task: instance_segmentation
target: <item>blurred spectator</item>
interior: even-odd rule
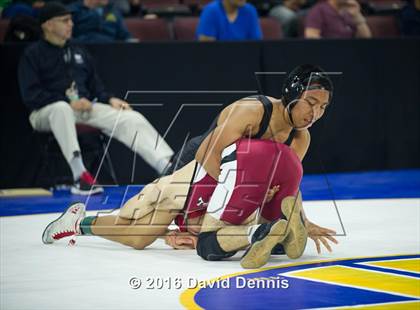
[[[262,39],[262,34],[256,9],[251,4],[247,4],[245,0],[216,0],[206,5],[202,12],[197,30],[197,36],[199,41],[208,41],[221,40],[225,41],[230,40],[257,40]]]
[[[112,3],[114,7],[114,8],[119,10],[123,16],[132,16],[141,15],[141,0],[110,0],[110,3]]]
[[[39,23],[37,19],[31,16],[23,15],[17,15],[10,20],[4,39],[5,42],[30,42],[39,40],[41,36],[41,29]]]
[[[6,7],[10,4],[11,0],[0,0],[0,16],[1,14],[5,7]]]
[[[9,19],[20,15],[27,16],[36,17],[37,15],[37,10],[44,5],[44,1],[22,0],[12,0],[6,4],[2,12],[2,18]]]
[[[408,36],[420,36],[420,0],[415,0],[410,2],[401,10],[401,18],[402,34]]]
[[[46,4],[42,1],[24,0],[14,0],[7,3],[7,5],[2,12],[2,18],[10,19],[5,35],[4,40],[6,42],[26,42],[35,41],[40,38],[41,31],[39,23],[37,19],[38,10]]]
[[[116,9],[124,16],[128,16],[130,12],[130,1],[128,0],[109,0],[109,1],[113,6]]]
[[[286,37],[298,37],[298,12],[301,8],[306,2],[306,0],[284,0],[283,3],[274,7],[270,10],[269,15],[276,18],[280,22],[282,26],[283,34]]]
[[[73,4],[69,7],[73,14],[73,21],[74,25],[73,32],[73,37],[77,42],[90,43],[102,43],[118,41],[135,41],[132,37],[124,23],[122,15],[116,10],[112,6],[107,0],[84,0]]]
[[[371,33],[365,19],[361,13],[359,3],[355,0],[327,0],[317,4],[311,9],[309,11],[305,19],[305,37],[318,39],[319,38],[371,38]]]

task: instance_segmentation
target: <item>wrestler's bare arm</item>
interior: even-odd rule
[[[259,127],[259,123],[263,114],[263,109],[261,104],[251,104],[243,104],[233,105],[225,114],[222,112],[219,123],[212,133],[207,136],[200,146],[196,154],[196,159],[205,169],[210,176],[217,180],[220,173],[220,169],[221,153],[225,148],[244,136],[251,135],[257,132]]]
[[[307,129],[300,131],[296,131],[296,132],[295,136],[290,146],[294,151],[302,162],[308,150],[310,143],[311,138],[310,135],[309,131]]]

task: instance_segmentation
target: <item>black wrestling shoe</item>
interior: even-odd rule
[[[299,191],[297,197],[291,196],[284,198],[281,204],[281,209],[283,214],[288,221],[288,232],[287,236],[282,244],[285,252],[288,257],[294,259],[299,258],[303,253],[305,249],[307,241],[308,235],[303,221],[301,216],[302,206],[302,201],[301,194]]]
[[[251,268],[258,268],[266,264],[271,254],[272,249],[279,243],[283,242],[287,235],[288,221],[281,219],[276,221],[268,223],[261,224],[258,228],[254,233],[251,240],[251,244],[243,256],[241,260],[241,266],[248,269]]]
[[[271,255],[282,255],[286,254],[285,249],[284,251],[284,246],[281,244],[279,243],[275,245],[271,252]]]

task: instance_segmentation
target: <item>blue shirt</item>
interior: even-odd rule
[[[256,9],[251,4],[246,4],[238,9],[238,14],[234,22],[229,21],[221,0],[217,0],[212,2],[205,7],[202,12],[197,30],[197,38],[202,35],[213,37],[217,40],[258,40],[262,39],[262,34]]]

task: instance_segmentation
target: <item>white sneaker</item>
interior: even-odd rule
[[[42,240],[44,244],[50,244],[65,237],[73,236],[80,234],[80,230],[79,226],[80,222],[85,216],[86,212],[86,206],[82,203],[74,203],[58,218],[49,224],[45,229],[42,236]]]

